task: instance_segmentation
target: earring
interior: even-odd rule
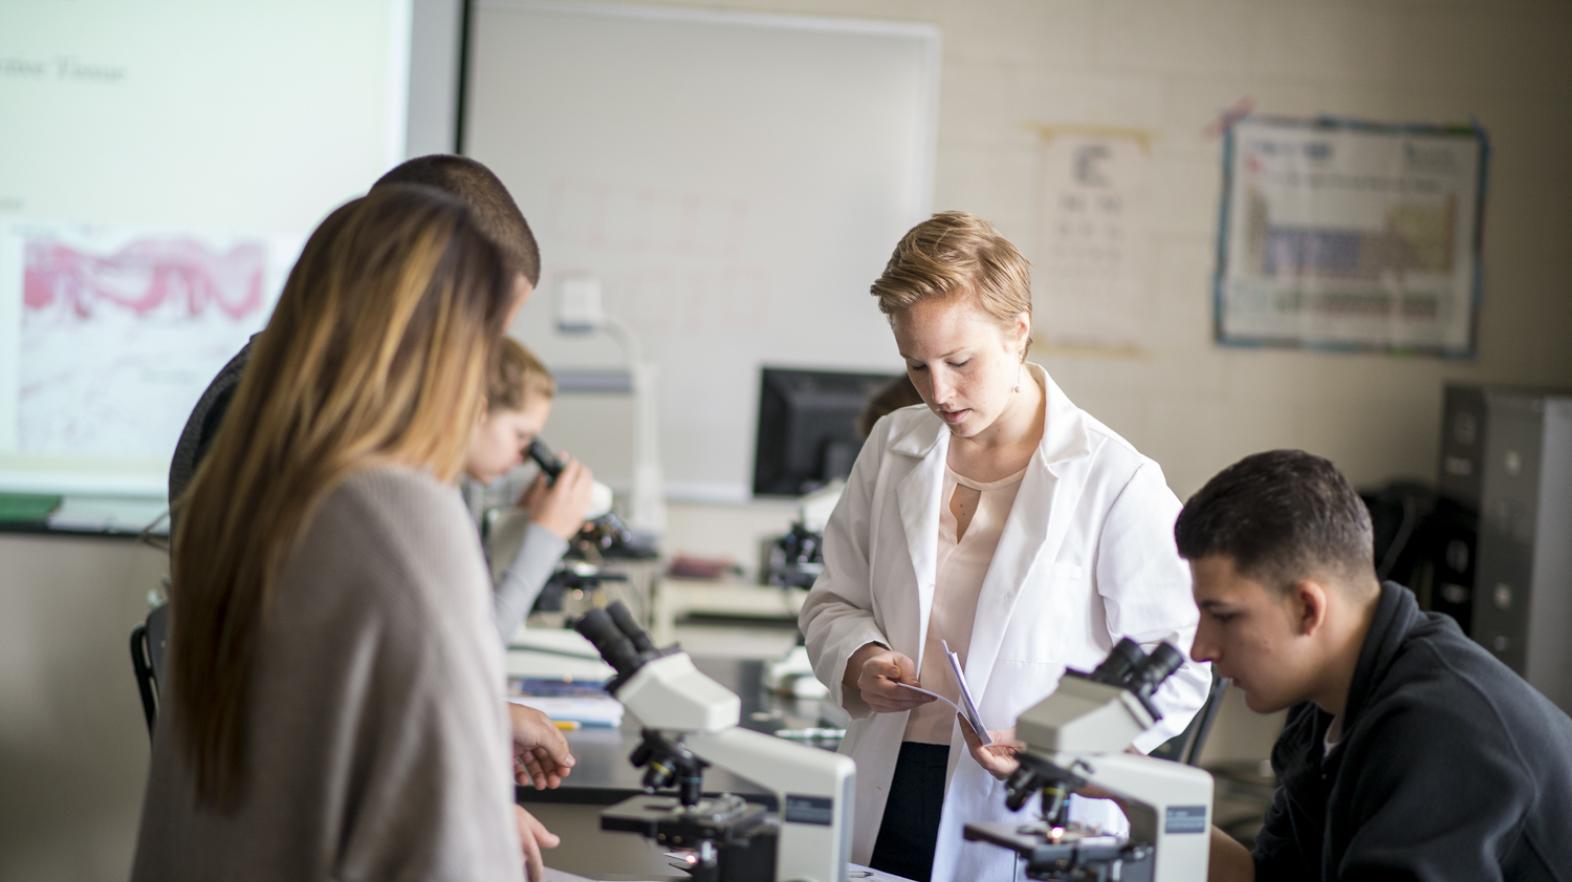
[[[1017,377],[1012,390],[1012,394],[1019,393],[1021,378],[1024,368],[1024,360],[1018,367]]]

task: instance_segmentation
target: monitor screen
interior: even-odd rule
[[[796,496],[811,492],[832,480],[847,478],[863,442],[855,422],[870,398],[895,377],[885,374],[787,369],[763,367],[761,377],[753,487],[753,494]]]

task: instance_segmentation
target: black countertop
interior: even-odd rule
[[[569,803],[611,805],[643,792],[642,770],[634,767],[627,757],[641,741],[639,724],[629,713],[619,729],[582,728],[565,734],[577,762],[570,776],[555,790],[536,791],[533,787],[518,786],[515,798],[526,806],[532,803]],[[766,662],[752,659],[694,659],[695,667],[738,695],[741,700],[741,725],[748,729],[772,734],[778,730],[845,726],[845,713],[821,701],[779,696],[766,690],[763,683]],[[759,786],[714,765],[704,772],[705,793],[732,792],[754,801],[773,806],[774,797]]]

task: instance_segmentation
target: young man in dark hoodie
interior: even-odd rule
[[[1408,589],[1375,576],[1371,522],[1360,499],[1329,461],[1299,451],[1279,450],[1249,456],[1217,475],[1184,506],[1174,528],[1180,552],[1191,564],[1201,620],[1191,654],[1233,680],[1251,709],[1263,713],[1292,708],[1271,756],[1279,784],[1253,852],[1213,829],[1210,880],[1572,880],[1572,719],[1462,633],[1450,618],[1420,611]]]

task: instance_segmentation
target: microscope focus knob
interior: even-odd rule
[[[643,786],[650,791],[666,789],[672,786],[676,780],[677,770],[659,759],[652,759],[646,767],[643,777]]]
[[[1017,769],[1006,782],[1006,806],[1013,812],[1020,810],[1037,790],[1037,775],[1032,771],[1024,766]]]

